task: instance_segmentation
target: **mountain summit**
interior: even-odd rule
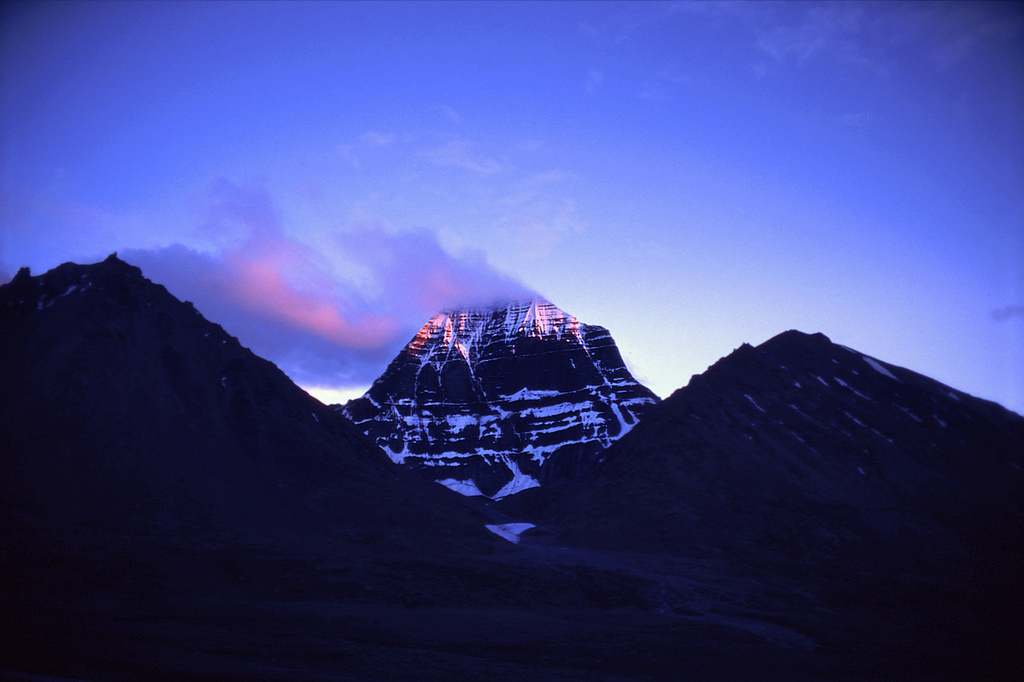
[[[366,535],[424,537],[436,528],[448,533],[465,511],[437,512],[446,506],[424,501],[443,492],[398,469],[353,425],[294,385],[274,364],[256,356],[187,303],[145,278],[140,269],[113,256],[91,266],[67,263],[37,277],[24,268],[0,292],[0,518],[8,532],[17,518],[33,541],[65,533],[72,538],[98,529],[218,544],[236,538],[291,546],[318,527]],[[398,508],[422,504],[414,515]],[[482,519],[476,525],[480,536],[487,536]]]
[[[363,396],[348,403],[342,411],[387,451],[395,462],[405,464],[463,494],[501,498],[560,477],[571,476],[598,458],[600,452],[632,427],[659,398],[631,377],[608,330],[583,323],[543,299],[510,303],[504,307],[472,308],[442,312],[429,320]]]
[[[781,561],[787,555],[799,562],[840,557],[848,563],[873,559],[887,571],[902,564],[933,577],[957,563],[1023,567],[1019,539],[1024,533],[1024,418],[1000,406],[831,341],[826,335],[787,331],[756,347],[744,344],[652,409],[640,425],[606,451],[602,465],[579,479],[570,494],[560,496],[558,521],[529,519],[554,525],[574,541],[646,551],[752,552],[757,561]]]

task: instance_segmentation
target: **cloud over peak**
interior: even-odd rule
[[[369,383],[383,370],[385,364],[428,318],[440,310],[459,305],[486,305],[532,295],[526,288],[491,267],[482,252],[470,251],[454,255],[442,248],[435,233],[424,229],[397,231],[380,221],[354,224],[319,236],[315,248],[286,234],[275,202],[264,189],[245,189],[221,180],[210,192],[204,229],[220,249],[205,253],[179,244],[157,249],[122,250],[123,257],[179,298],[191,300],[204,315],[217,322],[257,353],[275,362],[299,383],[341,387]]]

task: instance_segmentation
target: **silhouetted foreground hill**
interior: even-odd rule
[[[427,533],[457,538],[459,545],[487,535],[457,515],[452,518],[438,498],[452,498],[403,474],[351,424],[298,388],[272,364],[256,356],[195,310],[144,278],[138,269],[113,257],[93,266],[64,265],[36,279],[23,271],[4,288],[0,304],[0,382],[4,387],[0,423],[4,444],[2,506],[25,524],[42,524],[56,532],[121,532],[145,527],[156,539],[230,541],[264,543],[326,533],[344,538],[351,530],[322,521],[339,515],[360,525],[369,542],[386,542],[385,537],[406,532],[414,545],[435,546],[439,539],[419,540]]]
[[[606,452],[601,468],[581,480],[564,505],[579,522],[560,531],[593,545],[674,553],[736,551],[749,547],[760,554],[771,542],[779,559],[834,553],[835,549],[888,534],[900,548],[910,542],[941,543],[943,551],[971,554],[1004,550],[1015,553],[1024,521],[1024,418],[993,403],[975,398],[913,372],[886,364],[831,342],[823,335],[790,331],[757,347],[743,346],[653,408],[639,426]]]
[[[998,407],[815,337],[789,332],[755,349],[743,347],[653,409],[584,476],[494,502],[465,498],[401,469],[342,416],[308,396],[277,370],[129,265],[113,257],[92,266],[66,264],[36,278],[23,271],[0,292],[0,676],[16,679],[490,679],[770,679],[1011,678],[1020,654],[1022,484],[1023,419]],[[535,523],[515,545],[484,528],[511,522]]]
[[[1024,603],[1024,419],[996,404],[961,393],[928,378],[830,342],[826,336],[789,331],[755,348],[745,344],[651,410],[638,426],[606,451],[604,463],[552,501],[545,520],[561,543],[609,551],[687,558],[740,567],[770,584],[771,592],[745,595],[754,611],[779,611],[774,620],[798,631],[823,629],[819,645],[875,652],[880,673],[920,665],[938,676],[1019,661],[1024,630],[1015,614]],[[702,610],[699,588],[683,583],[665,594],[665,608],[684,614]],[[800,603],[797,594],[807,599],[806,606],[784,616],[780,605]]]

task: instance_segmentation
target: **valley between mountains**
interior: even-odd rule
[[[1024,580],[1024,416],[831,341],[825,334],[784,331],[764,344],[737,348],[663,401],[631,377],[608,330],[585,324],[543,299],[440,312],[402,349],[365,395],[345,405],[324,406],[216,324],[113,255],[91,266],[67,263],[36,277],[23,268],[0,292],[0,677],[24,680],[231,679],[278,680],[465,680],[1014,679],[1024,667]]]

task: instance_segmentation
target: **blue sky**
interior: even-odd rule
[[[27,264],[36,274],[66,261],[91,262],[116,251],[308,387],[363,391],[423,323],[440,308],[538,293],[585,322],[608,327],[637,377],[664,397],[743,342],[757,344],[789,328],[828,334],[833,340],[1024,412],[1024,12],[1017,3],[270,2],[8,3],[1,12],[2,93],[0,105],[0,281]]]

